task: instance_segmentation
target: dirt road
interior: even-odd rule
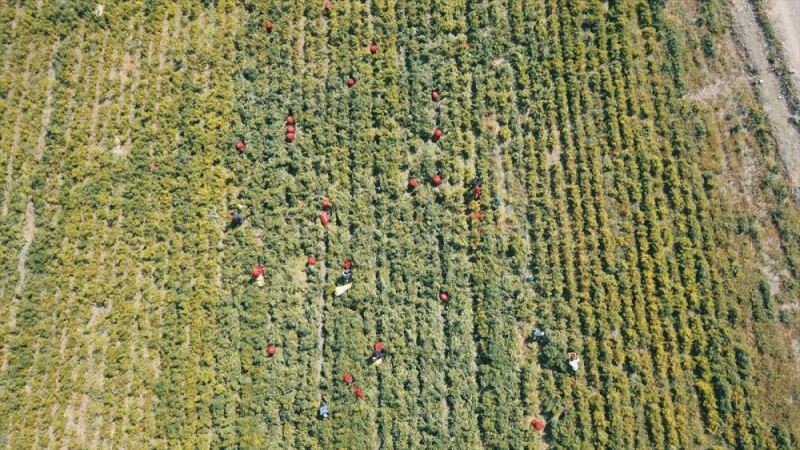
[[[778,38],[783,44],[788,61],[787,62],[789,69],[795,72],[791,77],[796,89],[800,92],[800,0],[768,0],[767,5],[768,16],[774,27]]]
[[[781,93],[779,81],[777,77],[771,70],[767,57],[767,46],[756,19],[755,14],[747,0],[732,0],[732,16],[734,29],[737,39],[746,50],[748,63],[757,70],[758,93],[775,138],[780,158],[784,165],[790,182],[795,199],[800,203],[800,132],[789,123],[790,112],[787,104]],[[787,3],[786,7],[790,9],[800,5],[800,1],[794,0],[773,0],[777,3]]]

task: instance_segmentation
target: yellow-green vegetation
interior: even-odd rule
[[[732,84],[722,100],[695,93],[716,77],[743,68],[733,53],[724,0],[441,1],[331,0],[328,11],[321,1],[255,0],[109,2],[67,1],[0,3],[0,190],[0,448],[134,448],[797,448],[800,443],[800,410],[791,404],[800,394],[800,286],[800,215],[751,84]],[[332,293],[345,259],[353,261],[353,288],[339,298]],[[386,360],[377,367],[366,363],[377,338],[386,344]],[[266,268],[266,288],[253,283],[249,272],[260,263]],[[366,394],[361,401],[341,378],[347,371]],[[316,220],[326,197],[333,205],[327,227]],[[294,142],[285,139],[286,116],[297,118]],[[324,398],[334,417],[321,421],[316,410]],[[475,200],[469,183],[480,176],[483,195]],[[243,226],[228,226],[233,210],[245,214]],[[569,351],[581,357],[577,374],[567,364]],[[445,132],[437,144],[430,137],[436,127]],[[531,427],[532,418],[546,423],[543,432]]]

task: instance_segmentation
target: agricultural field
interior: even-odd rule
[[[798,127],[784,117],[798,112],[794,88],[761,0],[329,0],[147,0],[108,2],[7,0],[0,7],[0,448],[355,448],[607,448],[794,449],[800,447],[800,177]],[[334,295],[345,261],[352,261],[353,286],[343,296]],[[376,340],[386,347],[382,365],[368,364]],[[333,416],[325,421],[317,413],[323,400]],[[230,223],[234,211],[245,217],[239,226]],[[579,356],[577,372],[568,363],[572,352]],[[263,269],[263,287],[251,275]]]

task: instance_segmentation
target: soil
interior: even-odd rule
[[[783,43],[784,51],[786,55],[789,69],[795,72],[791,78],[796,89],[800,92],[800,3],[796,0],[767,0],[767,9],[769,17],[775,29],[778,39]]]
[[[47,131],[49,127],[53,110],[53,91],[56,81],[56,73],[54,65],[58,50],[60,46],[60,41],[56,41],[53,47],[50,58],[48,68],[48,79],[45,104],[41,120],[41,131],[37,139],[36,154],[37,161],[41,159],[45,151],[46,137]]]
[[[754,68],[757,73],[754,79],[755,84],[776,141],[780,158],[785,167],[795,198],[800,202],[800,132],[789,123],[790,112],[786,101],[782,96],[778,78],[771,70],[766,54],[766,42],[757,23],[755,14],[747,0],[733,0],[731,11],[734,29],[738,41],[746,51],[749,64]],[[795,0],[775,0],[779,3],[788,3],[787,8],[796,6]]]
[[[20,251],[18,259],[17,269],[19,276],[14,292],[14,306],[9,314],[9,325],[13,328],[16,323],[15,315],[16,311],[16,304],[25,284],[27,273],[26,264],[31,244],[36,230],[35,225],[35,212],[33,202],[29,201],[26,208],[25,219],[23,230],[23,245]]]

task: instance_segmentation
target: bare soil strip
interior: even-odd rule
[[[767,5],[767,9],[770,20],[773,24],[778,38],[782,42],[786,56],[788,60],[788,68],[794,72],[791,79],[796,90],[800,92],[800,3],[796,0],[768,0]]]
[[[52,109],[53,97],[53,91],[56,81],[56,74],[54,64],[55,59],[60,46],[60,41],[55,41],[50,58],[48,68],[48,76],[46,98],[41,120],[41,131],[37,139],[36,154],[37,161],[41,159],[44,154],[46,141],[46,135],[50,124],[53,108]]]
[[[757,79],[758,93],[775,138],[780,158],[785,167],[796,200],[800,202],[800,132],[789,123],[788,119],[790,115],[788,105],[781,95],[780,84],[776,75],[772,72],[766,56],[766,42],[760,30],[754,13],[747,0],[732,0],[732,16],[734,29],[739,42],[745,49],[749,63],[758,72]]]
[[[27,273],[26,264],[30,248],[35,232],[35,215],[34,206],[32,201],[28,201],[25,216],[25,222],[23,228],[23,245],[19,254],[17,269],[19,276],[15,289],[11,307],[9,311],[9,328],[14,328],[16,325],[16,310],[19,299],[25,284]]]

